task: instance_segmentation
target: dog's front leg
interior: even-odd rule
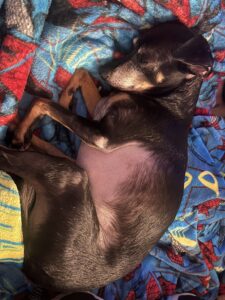
[[[73,114],[57,103],[55,103],[50,100],[42,98],[38,98],[40,99],[36,99],[25,117],[19,125],[15,133],[13,141],[14,144],[19,144],[23,145],[30,128],[37,119],[46,115],[50,117],[61,124],[77,134],[82,140],[90,144],[100,147],[104,147],[107,139],[102,133],[102,131],[98,122],[89,120],[87,119]]]
[[[78,69],[74,73],[66,87],[63,91],[61,95],[59,100],[59,104],[65,108],[69,109],[70,104],[72,100],[74,93],[78,88],[80,88],[88,111],[91,116],[92,116],[96,105],[101,98],[101,97],[97,88],[92,78],[88,72],[84,69]]]

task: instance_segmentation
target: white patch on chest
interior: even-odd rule
[[[95,145],[102,149],[105,149],[106,148],[108,143],[108,139],[104,137],[99,137],[101,138],[97,138],[94,142]]]

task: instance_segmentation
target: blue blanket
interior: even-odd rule
[[[138,29],[147,24],[153,24],[177,18],[190,27],[199,25],[210,44],[214,59],[213,73],[203,82],[192,126],[189,133],[188,164],[184,186],[184,196],[175,220],[156,246],[134,271],[123,278],[94,292],[106,299],[147,299],[156,300],[176,293],[191,292],[205,299],[216,299],[218,293],[225,294],[225,256],[225,123],[223,119],[210,116],[210,109],[215,103],[215,97],[218,80],[225,75],[225,5],[219,0],[135,0],[108,1],[108,6],[102,0],[66,0],[62,1],[40,0],[0,0],[1,15],[0,84],[0,142],[4,144],[7,125],[14,117],[18,106],[22,115],[32,101],[33,94],[47,96],[56,101],[75,69],[82,67],[87,68],[98,81],[107,89],[98,72],[100,66],[113,58],[131,50],[133,37],[138,36]],[[0,263],[0,299],[10,299],[19,292],[29,290],[30,286],[20,270],[20,266],[12,262]],[[79,147],[79,141],[75,136],[46,117],[40,124],[39,133],[41,137],[55,145],[71,156],[75,155]],[[81,95],[77,93],[74,97],[74,106],[77,113],[86,116],[86,111]]]

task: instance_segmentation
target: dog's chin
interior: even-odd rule
[[[191,76],[193,77],[187,78],[186,78],[182,76],[178,79],[173,82],[164,82],[161,84],[154,84],[150,82],[143,81],[137,84],[127,86],[117,80],[109,80],[111,79],[106,80],[107,84],[113,88],[114,89],[118,91],[126,92],[134,94],[142,94],[161,95],[166,94],[173,91],[174,90],[179,86],[181,85],[183,81],[190,80],[192,80],[195,75]]]
[[[117,90],[124,92],[138,93],[142,93],[155,87],[154,83],[150,82],[143,74],[137,76],[132,74],[127,73],[125,78],[118,72],[111,72],[103,77],[107,84]]]
[[[157,88],[153,85],[148,83],[143,83],[139,85],[127,86],[121,85],[121,83],[117,82],[107,81],[108,86],[109,85],[116,90],[124,92],[135,93],[139,94],[142,93],[150,92],[151,90]]]
[[[118,85],[114,84],[110,84],[111,87],[117,91],[126,92],[132,94],[141,94],[146,95],[148,94],[153,96],[162,95],[166,94],[174,90],[177,86],[173,86],[175,85],[160,87],[162,86],[154,86],[147,88],[125,87]]]

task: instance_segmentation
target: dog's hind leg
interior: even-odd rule
[[[34,183],[33,176],[39,181],[47,174],[49,170],[54,169],[54,165],[58,163],[65,164],[65,167],[70,164],[71,166],[71,160],[65,156],[64,158],[60,157],[56,157],[49,155],[33,151],[20,151],[13,149],[8,148],[0,145],[0,168],[5,171],[16,175],[27,180],[32,184]],[[78,166],[76,167],[81,169]]]
[[[32,185],[37,194],[42,195],[41,198],[45,198],[45,202],[52,197],[50,196],[59,197],[68,189],[73,188],[76,184],[80,184],[82,182],[82,178],[86,176],[84,171],[74,163],[72,163],[69,159],[58,157],[56,157],[36,152],[28,151],[20,151],[0,146],[0,168],[5,171],[12,174],[16,175],[24,179],[28,184]],[[23,203],[22,207],[26,207],[26,203]]]
[[[90,259],[98,249],[98,240],[99,228],[97,214],[89,192],[88,179],[85,171],[80,168],[74,163],[64,158],[60,158],[29,151],[22,152],[10,149],[0,146],[0,167],[7,172],[15,174],[24,179],[28,184],[32,185],[35,191],[35,196],[32,202],[28,201],[27,197],[21,199],[23,211],[23,229],[25,250],[23,270],[30,280],[48,289],[54,289],[58,291],[68,291],[76,284],[90,284],[85,282],[86,274],[91,274],[92,267],[84,270],[84,266],[89,266],[90,262],[98,267],[101,264],[95,258],[94,261]],[[79,281],[80,271],[82,268],[84,277]],[[76,275],[71,277],[69,269],[73,269],[72,273]],[[74,278],[78,275],[78,281]],[[77,275],[74,273],[78,268]]]

